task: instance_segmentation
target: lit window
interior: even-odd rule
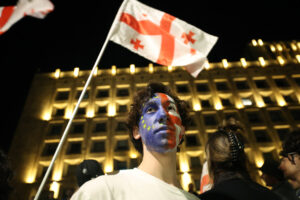
[[[241,98],[242,102],[243,105],[246,106],[252,106],[253,104],[252,100],[250,99],[252,98]]]

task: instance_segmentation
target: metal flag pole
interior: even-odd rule
[[[38,200],[42,190],[43,189],[45,184],[52,169],[55,161],[59,153],[66,138],[71,125],[74,118],[76,114],[80,104],[83,98],[92,78],[95,71],[107,45],[113,32],[115,27],[119,20],[122,12],[124,8],[128,1],[129,0],[124,0],[119,9],[105,40],[105,41],[96,60],[91,72],[88,78],[82,91],[78,101],[70,118],[58,145],[55,152],[50,164],[42,181],[35,196],[34,200]]]

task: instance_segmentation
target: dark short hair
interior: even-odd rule
[[[153,97],[155,93],[162,93],[166,94],[174,99],[176,105],[182,121],[182,125],[186,128],[190,120],[189,121],[188,107],[187,103],[184,101],[179,99],[176,94],[171,91],[168,87],[161,83],[157,82],[150,82],[146,87],[138,91],[135,95],[129,113],[127,120],[127,126],[129,130],[129,132],[130,138],[136,149],[139,153],[143,154],[143,147],[141,139],[136,140],[133,136],[133,132],[135,127],[138,127],[139,122],[142,112],[142,108],[144,103],[146,103],[149,99]]]
[[[296,153],[300,154],[300,129],[295,129],[297,130],[292,131],[286,139],[283,144],[283,152],[287,154],[287,153],[294,152],[298,152]]]

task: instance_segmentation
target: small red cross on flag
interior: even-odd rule
[[[173,16],[145,5],[135,0],[127,0],[118,22],[110,39],[115,42],[144,57],[159,64],[167,66],[184,66],[185,68],[192,76],[197,77],[197,76],[203,68],[208,54],[216,42],[217,38]]]
[[[141,45],[141,40],[137,39],[134,41],[132,38],[130,42],[132,45],[133,43],[134,49],[138,50],[138,48],[139,48],[143,49],[144,47],[144,45]]]

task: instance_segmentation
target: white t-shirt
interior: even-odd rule
[[[132,169],[126,170],[121,170],[118,174],[112,175],[106,175],[98,177],[86,183],[80,187],[78,191],[72,196],[71,200],[199,200],[196,196],[188,192],[178,188],[163,181],[151,175],[136,168]]]

